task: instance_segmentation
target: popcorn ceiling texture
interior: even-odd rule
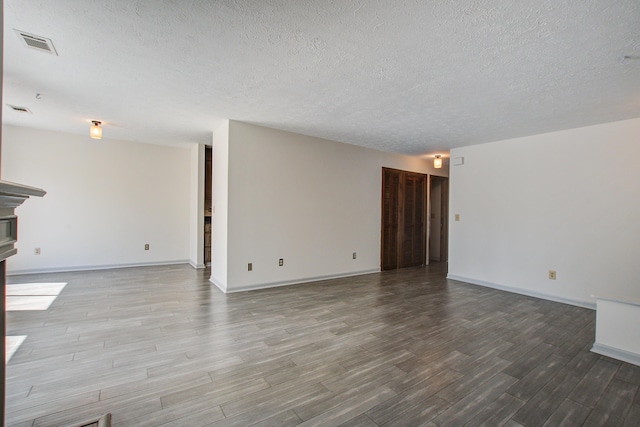
[[[4,123],[86,134],[89,119],[105,120],[104,137],[159,143],[210,142],[212,131],[221,119],[234,119],[383,150],[419,155],[467,145],[613,121],[640,117],[640,59],[621,60],[640,56],[640,3],[636,0],[442,1],[212,0],[69,0],[62,2],[27,0],[5,0],[5,103],[28,107],[34,114],[19,114],[4,108]],[[23,47],[13,28],[52,39],[60,55],[56,57]]]

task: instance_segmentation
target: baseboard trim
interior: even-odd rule
[[[278,287],[295,285],[300,284],[319,281],[350,277],[370,274],[379,273],[381,269],[371,269],[369,270],[365,270],[354,272],[332,275],[308,277],[286,281],[273,282],[237,287],[230,289],[226,286],[219,283],[211,277],[210,281],[224,293],[234,293],[265,289]]]
[[[206,268],[206,265],[204,264],[199,264],[195,263],[191,260],[190,259],[189,264],[195,269],[202,269]]]
[[[215,278],[211,277],[210,277],[209,281],[218,288],[218,289],[224,293],[227,293],[227,286],[224,284],[216,280]]]
[[[470,278],[451,274],[447,274],[447,279],[449,279],[476,285],[487,287],[504,291],[528,296],[566,304],[585,308],[595,310],[596,306],[595,302],[559,297],[554,295],[531,291],[525,289],[502,285],[494,283]]]
[[[56,273],[67,272],[103,270],[125,268],[161,266],[190,264],[190,260],[174,260],[172,261],[167,261],[144,263],[135,263],[117,264],[99,265],[77,266],[49,268],[37,269],[13,270],[7,272],[7,276],[11,276],[33,274]]]
[[[635,353],[602,344],[594,343],[591,352],[619,360],[639,366],[640,366],[640,354]]]

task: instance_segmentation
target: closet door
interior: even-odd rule
[[[425,264],[426,246],[426,187],[427,179],[426,175],[393,169],[383,168],[382,233],[381,268],[385,270],[407,267],[419,266]]]
[[[398,268],[398,240],[400,200],[400,175],[397,170],[383,168],[382,234],[381,269],[386,270],[394,269]]]

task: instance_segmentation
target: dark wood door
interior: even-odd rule
[[[398,268],[398,247],[400,199],[400,174],[395,170],[383,168],[383,190],[382,213],[382,249],[381,260],[382,270],[394,269]]]
[[[423,265],[425,261],[426,241],[426,193],[427,175],[387,168],[383,168],[382,231],[381,269],[385,270]]]

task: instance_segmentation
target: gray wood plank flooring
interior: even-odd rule
[[[234,294],[224,295],[208,283],[209,270],[197,271],[188,266],[166,266],[9,277],[9,283],[65,282],[69,283],[48,310],[7,312],[8,335],[28,335],[7,366],[7,426],[63,426],[111,411],[114,426],[451,426],[638,425],[640,421],[640,368],[589,352],[594,339],[595,311],[475,286],[445,279],[445,264]]]

